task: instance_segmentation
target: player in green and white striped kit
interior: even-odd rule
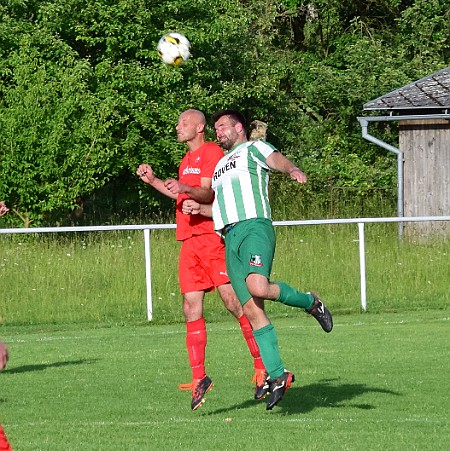
[[[271,145],[263,141],[247,141],[245,118],[236,110],[223,110],[213,115],[218,142],[230,152],[216,165],[212,182],[215,198],[212,209],[215,230],[221,231],[225,241],[227,269],[231,283],[253,328],[253,332],[260,349],[263,362],[269,374],[267,379],[270,394],[266,407],[269,411],[278,403],[295,378],[293,374],[285,369],[279,353],[276,331],[264,311],[264,299],[272,300],[291,306],[302,308],[315,317],[326,332],[331,332],[333,325],[331,314],[316,294],[302,292],[282,282],[269,282],[275,250],[275,234],[272,222],[268,193],[269,174],[272,169],[284,172],[299,183],[305,183],[307,179],[305,174]]]

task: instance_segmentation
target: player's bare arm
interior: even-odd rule
[[[2,371],[5,367],[7,363],[8,359],[8,350],[6,346],[3,342],[0,341],[0,371]]]
[[[144,182],[150,185],[157,190],[163,194],[173,199],[177,199],[177,194],[172,193],[169,189],[165,187],[164,181],[156,177],[150,165],[148,164],[141,164],[137,169],[136,173],[140,178]]]
[[[191,198],[198,202],[207,204],[212,202],[214,198],[214,193],[211,187],[211,178],[201,177],[201,187],[195,187],[185,184],[173,179],[168,180],[165,182],[165,186],[172,194],[176,194],[185,193]]]
[[[2,216],[8,212],[9,210],[9,209],[4,202],[5,201],[0,201],[0,216]]]
[[[268,157],[266,161],[268,165],[272,169],[277,170],[285,173],[289,175],[293,179],[301,183],[306,183],[308,177],[296,166],[292,162],[279,152],[275,151]]]
[[[191,199],[188,199],[183,202],[182,208],[182,212],[185,214],[190,214],[192,215],[199,214],[206,217],[212,217],[212,204],[201,204]]]

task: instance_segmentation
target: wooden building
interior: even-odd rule
[[[450,67],[446,68],[369,102],[364,105],[364,111],[382,111],[385,116],[370,116],[358,119],[363,127],[363,137],[397,154],[398,158],[398,195],[399,201],[398,210],[399,216],[411,217],[436,216],[450,216]],[[399,147],[396,148],[372,137],[368,132],[368,124],[372,121],[397,121],[399,125]],[[430,222],[405,223],[405,230],[410,234],[425,236],[439,232],[450,236],[450,221]]]

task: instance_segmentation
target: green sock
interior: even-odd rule
[[[290,306],[302,308],[306,310],[310,309],[314,303],[314,299],[312,295],[308,293],[303,293],[299,291],[285,283],[281,282],[273,282],[280,287],[280,293],[276,301],[284,304]]]
[[[284,366],[279,353],[277,335],[274,326],[271,324],[268,325],[253,331],[254,337],[259,347],[261,356],[265,367],[269,375],[273,379],[278,378],[282,376],[284,372]]]

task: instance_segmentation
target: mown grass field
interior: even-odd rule
[[[450,348],[449,241],[440,239],[427,242],[398,241],[396,225],[381,224],[366,226],[367,313],[361,313],[357,225],[294,227],[277,227],[278,244],[272,279],[286,281],[306,291],[318,290],[335,316],[335,330],[326,335],[311,317],[299,310],[272,303],[266,308],[278,331],[280,347],[286,367],[296,373],[297,381],[272,413],[265,410],[264,402],[253,401],[252,364],[239,329],[214,294],[206,296],[205,311],[208,327],[207,370],[216,385],[199,411],[191,412],[189,393],[178,391],[177,385],[190,379],[184,342],[185,336],[177,278],[178,247],[172,230],[152,232],[153,322],[146,320],[144,248],[142,232],[81,233],[46,236],[0,236],[0,275],[3,289],[0,299],[0,336],[9,346],[11,358],[8,367],[0,376],[0,417],[14,450],[252,450],[256,449],[291,450],[374,450],[447,449],[450,438],[448,421]]]
[[[332,333],[325,335],[311,316],[274,319],[285,364],[298,378],[274,411],[266,411],[264,401],[253,401],[251,360],[237,325],[232,319],[208,325],[207,370],[216,385],[197,412],[190,411],[190,393],[177,391],[177,383],[189,380],[190,374],[184,349],[184,328],[183,324],[98,327],[94,325],[36,326],[9,326],[0,329],[11,355],[8,367],[0,376],[0,419],[15,451],[47,450],[242,450],[268,449],[279,450],[428,450],[447,449],[450,438],[448,411],[450,403],[449,355],[450,347],[450,310],[428,310],[414,312],[335,315],[335,327]]]

